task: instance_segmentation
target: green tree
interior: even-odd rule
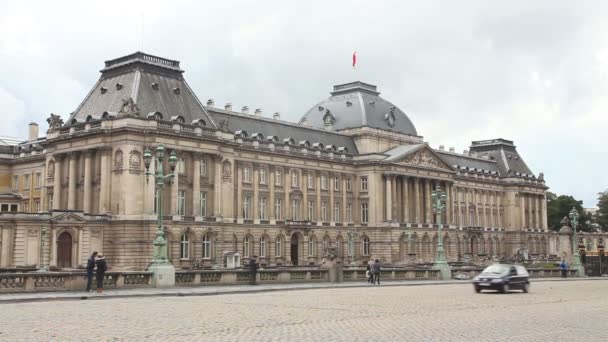
[[[598,193],[598,210],[596,216],[596,222],[600,227],[604,231],[608,231],[608,190]]]
[[[565,216],[569,217],[569,214],[572,208],[576,208],[579,214],[579,224],[578,229],[581,231],[593,231],[591,225],[587,222],[591,220],[591,216],[585,213],[582,206],[583,201],[576,200],[573,196],[565,195],[561,195],[557,196],[555,193],[547,192],[547,217],[549,228],[557,232],[562,226],[561,221]]]

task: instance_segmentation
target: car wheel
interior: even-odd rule
[[[522,289],[524,294],[525,293],[529,293],[529,285],[527,282],[526,285],[525,283]]]
[[[477,286],[475,286],[474,289],[476,293],[480,293],[481,292],[481,288]]]
[[[509,288],[509,284],[505,284],[507,283],[503,284],[503,285],[500,291],[502,293],[508,293],[510,289]]]

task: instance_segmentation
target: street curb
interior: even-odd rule
[[[149,293],[121,294],[69,296],[63,297],[33,297],[6,299],[2,299],[0,294],[0,304],[35,302],[68,301],[97,300],[127,298],[160,297],[183,297],[206,296],[243,294],[261,293],[266,292],[293,291],[328,289],[361,288],[370,287],[375,285],[359,283],[353,283],[355,284],[318,286],[310,287],[304,286],[300,287],[270,288],[254,288],[227,290],[218,289],[217,291],[203,292],[198,293],[194,292],[153,292]],[[384,283],[379,287],[405,287],[435,285],[453,285],[458,284],[470,286],[471,280],[465,280],[461,281],[455,280],[448,281],[432,281],[424,283],[394,283],[388,282]],[[533,278],[533,282],[562,282],[585,281],[593,281],[608,280],[608,277],[595,277],[591,278],[575,278],[561,279]],[[61,292],[63,295],[67,292]],[[186,290],[190,288],[182,288]]]

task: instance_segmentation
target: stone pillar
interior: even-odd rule
[[[420,180],[419,178],[415,178],[413,179],[414,187],[414,192],[415,208],[414,212],[415,214],[415,218],[414,218],[416,223],[421,223],[422,221],[421,211],[420,184]]]
[[[252,164],[253,174],[253,183],[252,181],[253,192],[252,209],[253,219],[255,224],[259,224],[260,220],[259,205],[259,170],[260,164]]]
[[[68,179],[68,197],[67,210],[76,210],[76,183],[77,179],[76,170],[77,157],[76,153],[70,153],[69,156]]]
[[[542,228],[541,219],[540,209],[541,205],[540,203],[541,199],[539,195],[535,195],[534,198],[535,198],[534,202],[535,206],[536,220],[535,228],[540,229]]]
[[[200,175],[201,158],[200,154],[192,153],[191,158],[193,167],[192,190],[192,216],[196,217],[197,216],[201,216],[200,205],[201,205],[200,198],[200,181],[201,173]]]
[[[386,221],[392,221],[392,198],[391,187],[392,183],[390,175],[385,175],[386,188],[385,189],[386,193],[385,206],[386,211],[385,218],[386,216]]]
[[[171,207],[169,211],[170,215],[174,216],[179,214],[178,213],[178,200],[177,200],[179,188],[179,168],[177,165],[176,168],[174,172],[174,176],[172,179],[170,195],[170,203]],[[178,156],[178,162],[179,160],[180,156],[179,158]]]
[[[444,182],[445,186],[446,201],[445,203],[446,207],[445,212],[445,219],[441,221],[444,224],[451,224],[452,222],[451,214],[453,205],[452,204],[452,198],[451,187],[450,183],[446,182]]]
[[[527,195],[528,200],[527,201],[528,214],[527,217],[527,227],[530,228],[534,228],[533,225],[534,227],[533,220],[534,222],[533,216],[534,218],[533,211],[533,195],[529,194],[530,195]]]
[[[269,214],[268,216],[270,221],[270,224],[275,224],[276,222],[275,211],[274,204],[275,206],[275,177],[274,168],[270,168],[268,169],[269,177],[269,182],[268,186],[269,190],[269,203],[267,203]]]
[[[495,195],[495,199],[497,210],[497,227],[502,228],[504,228],[503,216],[501,212],[501,194],[500,192],[496,192]]]
[[[290,201],[291,185],[290,170],[286,168],[285,167],[283,174],[284,180],[283,184],[284,194],[284,203],[282,207],[283,215],[283,219],[286,220],[291,220],[292,216],[291,215],[291,205]]]
[[[62,167],[62,156],[56,155],[54,159],[55,159],[54,167],[53,192],[53,210],[57,210],[61,209],[61,193],[62,185],[61,187]]]
[[[432,219],[431,198],[431,189],[430,180],[425,178],[424,182],[424,186],[425,208],[425,223],[431,224],[432,223]]]
[[[525,197],[523,193],[520,193],[520,217],[521,227],[522,229],[526,228],[526,219],[525,212],[526,208],[525,203]]]
[[[110,213],[110,205],[109,200],[111,188],[111,175],[110,173],[111,149],[107,148],[99,150],[100,155],[101,153],[100,162],[101,173],[100,180],[100,187],[99,210],[100,213]]]
[[[222,215],[221,210],[221,196],[222,190],[221,192],[222,176],[222,168],[221,164],[222,158],[220,155],[215,155],[213,159],[215,167],[214,170],[214,208],[213,214],[217,221]],[[239,208],[237,208],[238,213]]]
[[[156,164],[153,159],[150,164],[148,172],[152,174],[147,177],[147,182],[144,188],[144,209],[145,213],[152,215],[154,214],[154,208],[156,204],[155,201],[155,188],[156,180],[153,176],[156,171]],[[154,151],[151,147],[149,151]]]
[[[542,223],[542,230],[543,228],[546,232],[548,230],[547,215],[547,207],[546,202],[547,202],[545,193],[541,198],[541,211],[542,219],[541,217]]]
[[[13,246],[15,241],[14,236],[15,228],[9,226],[0,227],[0,241],[2,242],[0,245],[0,267],[8,267],[12,266],[12,259],[13,251],[14,247]]]
[[[237,223],[243,223],[243,204],[242,202],[243,200],[242,196],[243,168],[241,164],[235,161],[235,163],[237,170],[236,184],[237,188],[236,194],[237,198],[236,204],[237,208],[236,209],[237,213],[236,218],[237,216]]]
[[[473,196],[475,208],[475,214],[476,222],[477,226],[479,226],[483,227],[483,221],[482,223],[479,207],[483,208],[481,197],[481,193],[478,191],[473,189]]]
[[[307,200],[305,184],[304,179],[306,179],[305,175],[304,174],[304,170],[300,170],[298,173],[299,180],[298,183],[301,191],[303,195],[302,196],[300,205],[299,210],[299,219],[301,220],[305,220],[306,218],[307,204],[306,200]]]
[[[398,195],[397,181],[397,177],[398,176],[394,175],[391,178],[391,187],[392,207],[390,208],[391,212],[391,216],[393,220],[398,220],[398,200],[397,193]]]
[[[410,212],[409,207],[409,199],[408,178],[407,176],[403,176],[402,181],[402,204],[403,222],[405,223],[409,222],[410,218],[409,217]]]
[[[346,175],[341,178],[342,182],[341,192],[342,194],[342,199],[341,218],[341,222],[345,222],[348,223],[347,216],[347,192],[346,181],[347,177],[351,177]],[[352,186],[352,177],[351,179],[351,188]]]
[[[91,165],[92,161],[92,151],[87,149],[84,153],[84,180],[83,189],[84,187],[83,194],[83,212],[87,213],[91,213],[91,201],[92,183],[91,185],[92,167]]]
[[[322,224],[321,209],[321,175],[317,173],[315,174],[316,180],[316,216],[317,226],[321,226]]]
[[[330,174],[328,179],[329,191],[329,208],[327,208],[329,220],[331,225],[333,226],[335,222],[334,211],[335,195],[334,188],[335,176],[334,174]]]
[[[49,266],[56,266],[57,264],[57,228],[53,227],[51,229],[51,233],[50,252],[51,250],[49,261]]]

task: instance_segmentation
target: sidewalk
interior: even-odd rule
[[[363,281],[358,282],[328,283],[265,284],[252,286],[248,285],[201,286],[193,287],[155,288],[126,289],[108,290],[101,295],[94,292],[77,291],[65,292],[44,292],[12,293],[0,294],[0,304],[9,303],[66,300],[92,300],[116,298],[172,296],[202,296],[232,294],[241,294],[276,291],[352,288],[374,286]],[[445,281],[437,280],[411,280],[407,281],[390,281],[384,282],[379,286],[406,286],[439,285],[458,284],[470,286],[471,280],[449,280]],[[533,279],[531,283],[540,282],[587,281],[608,280],[608,277],[588,277],[584,278],[543,278]]]

